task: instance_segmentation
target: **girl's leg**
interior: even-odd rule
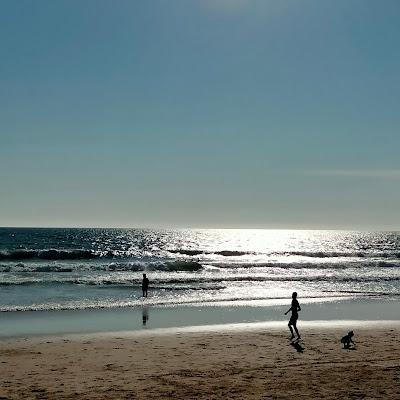
[[[298,338],[300,339],[300,335],[298,331],[296,323],[294,323],[293,326]]]
[[[291,324],[289,322],[288,326],[290,330],[291,334],[291,339],[295,338]]]

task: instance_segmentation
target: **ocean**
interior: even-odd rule
[[[68,229],[0,228],[0,311],[4,312],[128,308],[142,307],[144,300],[149,307],[166,307],[187,306],[194,307],[223,306],[264,307],[289,304],[292,291],[298,292],[301,303],[330,302],[339,299],[397,299],[400,294],[400,232],[360,232],[338,231],[196,229],[165,230],[143,229]],[[141,298],[141,281],[144,271],[150,280],[149,298]]]

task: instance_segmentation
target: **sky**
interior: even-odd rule
[[[40,0],[1,0],[0,13],[0,226],[194,227],[328,229],[400,229],[400,107],[400,2],[396,0],[199,0]]]

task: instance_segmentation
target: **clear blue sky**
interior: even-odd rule
[[[152,0],[120,1],[2,0],[0,6],[0,226],[155,226],[400,229],[400,76],[400,2],[396,0]]]

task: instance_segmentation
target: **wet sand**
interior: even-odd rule
[[[372,328],[354,326],[356,346],[355,350],[343,350],[339,339],[352,327],[350,322],[347,327],[328,326],[308,327],[301,330],[303,339],[299,344],[304,351],[291,344],[287,330],[280,328],[232,330],[228,327],[219,330],[159,332],[150,331],[139,334],[122,334],[8,339],[0,341],[0,399],[164,399],[172,397],[179,399],[400,399],[400,325],[376,325]]]

